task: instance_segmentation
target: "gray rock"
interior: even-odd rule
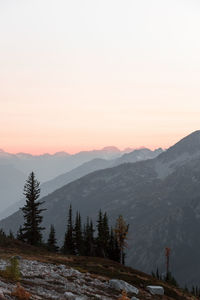
[[[109,281],[109,287],[117,290],[120,291],[124,290],[125,291],[128,293],[132,293],[137,294],[139,293],[138,289],[133,286],[122,280],[113,279]]]
[[[138,298],[134,297],[132,297],[131,300],[140,300]]]
[[[164,288],[160,286],[147,286],[147,290],[153,295],[164,295]]]
[[[73,293],[69,292],[65,292],[64,295],[65,299],[70,300],[76,300],[76,297]]]

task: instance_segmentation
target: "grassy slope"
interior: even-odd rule
[[[73,267],[81,272],[90,272],[95,277],[100,277],[105,279],[105,280],[113,278],[124,280],[138,288],[140,290],[139,299],[148,299],[148,295],[145,290],[146,285],[162,285],[165,290],[165,296],[163,297],[157,296],[152,299],[170,299],[183,300],[196,299],[182,290],[169,285],[154,278],[144,273],[122,265],[113,261],[105,259],[92,257],[64,256],[60,254],[53,254],[39,248],[35,248],[28,245],[24,245],[18,241],[13,241],[0,248],[0,258],[9,258],[14,255],[19,255],[26,259],[35,260],[48,263],[59,264],[63,264],[69,267]]]

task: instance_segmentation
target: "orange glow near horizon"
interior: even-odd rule
[[[45,146],[44,145],[40,146],[35,145],[37,146],[30,147],[25,145],[16,147],[17,146],[5,147],[1,147],[0,149],[4,150],[6,152],[14,154],[19,153],[28,153],[34,155],[40,155],[48,153],[49,154],[54,154],[57,152],[66,152],[70,154],[74,154],[82,151],[86,151],[99,150],[104,148],[105,147],[110,146],[114,146],[121,150],[121,151],[127,148],[136,149],[144,148],[148,148],[152,150],[154,150],[161,147],[161,148],[166,149],[172,146],[186,135],[190,133],[191,132],[189,132],[184,135],[181,134],[168,137],[164,136],[157,137],[157,140],[159,140],[160,144],[155,140],[155,144],[148,143],[148,142],[142,146],[139,144],[120,145],[114,144],[98,144],[97,146],[89,145],[91,146],[86,146],[86,145],[74,147],[66,146],[66,148],[63,148],[55,147],[55,145]],[[165,142],[165,137],[167,141],[168,139],[168,143]],[[147,141],[148,139],[152,137],[147,137]]]
[[[38,154],[64,151],[74,153],[84,150],[100,149],[112,145],[122,149],[127,147],[136,148],[143,146],[153,149],[160,147],[168,148],[183,137],[200,128],[200,83],[200,39],[198,39],[200,24],[200,3],[196,0],[142,0],[138,1],[104,0],[100,1],[86,0],[18,1],[0,1],[0,148],[12,153],[23,152]]]

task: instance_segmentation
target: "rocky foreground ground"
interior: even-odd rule
[[[159,282],[150,276],[143,273],[121,265],[108,260],[94,258],[78,257],[66,257],[58,255],[42,254],[33,256],[33,254],[17,256],[20,272],[20,279],[13,281],[2,275],[2,271],[9,265],[11,256],[8,253],[8,248],[5,254],[5,249],[0,249],[0,300],[19,300],[17,299],[26,300],[43,300],[47,299],[52,300],[78,300],[99,299],[104,300],[117,299],[121,299],[123,290],[127,292],[128,299],[135,300],[158,300],[156,299],[170,300],[174,299],[179,300],[190,300],[195,298],[181,290],[172,287],[163,282]],[[22,288],[32,296],[25,298],[18,298],[13,293],[16,289],[18,282],[19,281]],[[147,287],[149,285],[159,285],[163,287],[164,295],[153,295]]]
[[[88,273],[82,273],[72,268],[68,268],[64,265],[58,265],[23,259],[19,259],[19,264],[21,275],[21,285],[32,295],[31,299],[73,299],[79,300],[90,299],[99,299],[106,300],[119,298],[121,294],[120,289],[120,283],[125,291],[126,289],[130,295],[136,295],[139,293],[138,289],[123,281],[115,280],[108,280],[102,277],[98,277]],[[0,280],[0,291],[1,299],[16,299],[12,294],[16,287],[16,283],[12,283],[5,280]],[[0,262],[0,270],[5,270],[8,263],[8,261],[1,259]]]

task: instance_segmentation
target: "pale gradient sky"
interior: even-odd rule
[[[35,153],[65,151],[74,152],[111,145],[121,148],[146,146],[152,148],[170,146],[179,139],[200,127],[200,40],[199,36],[200,22],[200,0],[51,0],[0,0],[0,147],[11,152],[21,151]]]

